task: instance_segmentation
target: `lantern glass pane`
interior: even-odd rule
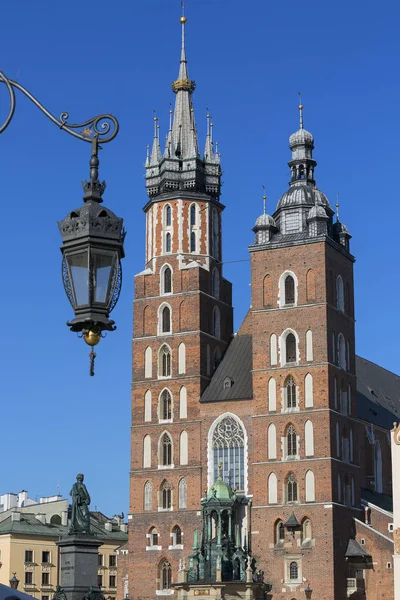
[[[69,255],[67,258],[72,279],[73,288],[77,306],[86,305],[89,303],[88,283],[88,253],[86,252]]]
[[[110,278],[113,261],[113,255],[109,254],[96,254],[94,256],[94,302],[107,303]]]

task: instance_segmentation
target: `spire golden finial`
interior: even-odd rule
[[[222,465],[221,460],[218,464],[218,477],[222,479]]]
[[[156,111],[157,110],[153,109],[154,115],[153,119],[154,123],[154,137],[157,137],[158,119],[159,120],[157,116]]]
[[[266,198],[267,198],[265,193],[265,189],[266,189],[264,185],[262,187],[264,191],[263,198],[263,213],[266,214]]]
[[[336,219],[338,223],[339,221],[339,205],[340,207],[339,200],[339,193],[337,193],[337,201],[335,205],[336,209]]]
[[[303,129],[303,108],[301,92],[298,92],[299,97],[300,99],[300,103],[298,107],[300,112],[300,129]]]
[[[182,15],[180,19],[180,21],[183,25],[184,24],[187,22],[187,18],[185,16],[184,11],[185,5],[183,1],[181,1]]]

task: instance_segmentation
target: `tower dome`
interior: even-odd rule
[[[301,128],[291,135],[289,139],[290,148],[292,149],[294,146],[301,145],[308,145],[314,148],[314,139],[312,134],[303,128]]]
[[[273,235],[278,229],[274,218],[270,215],[266,213],[266,195],[263,196],[264,211],[256,220],[253,230],[255,234],[255,244],[263,244],[268,243]]]

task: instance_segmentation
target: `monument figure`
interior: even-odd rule
[[[69,534],[84,533],[90,533],[90,512],[89,514],[90,497],[84,482],[84,475],[81,473],[76,476],[76,483],[73,484],[70,494],[72,497],[72,508],[70,530]]]

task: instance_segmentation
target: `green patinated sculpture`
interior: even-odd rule
[[[70,530],[69,534],[82,533],[90,533],[90,512],[89,514],[90,497],[84,482],[84,475],[80,473],[76,476],[77,482],[73,484],[70,494],[72,497],[72,509]]]

